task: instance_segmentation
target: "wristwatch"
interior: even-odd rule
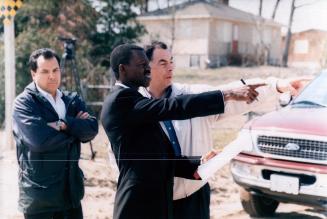
[[[62,129],[63,124],[64,126],[64,121],[60,119],[61,120],[56,121],[56,130],[61,131]]]

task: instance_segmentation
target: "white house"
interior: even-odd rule
[[[176,67],[196,67],[205,68],[209,66],[214,67],[228,64],[231,57],[239,57],[244,61],[252,61],[258,58],[258,55],[264,55],[264,60],[272,64],[279,64],[281,55],[281,25],[277,23],[231,7],[227,4],[209,1],[197,0],[190,1],[174,6],[149,12],[138,17],[138,21],[145,26],[148,32],[141,40],[143,45],[154,40],[159,40],[164,42],[172,48]]]

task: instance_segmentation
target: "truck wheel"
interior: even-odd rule
[[[253,194],[247,191],[243,188],[241,188],[240,191],[240,197],[243,208],[250,216],[255,217],[263,217],[275,215],[274,214],[279,204],[279,202],[269,198]]]

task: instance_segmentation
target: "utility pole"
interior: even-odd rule
[[[14,149],[14,144],[12,130],[12,113],[13,103],[15,96],[15,85],[16,87],[15,80],[15,45],[14,26],[13,17],[10,22],[4,23],[4,46],[5,68],[5,135],[6,133],[5,149]]]
[[[14,18],[16,12],[22,5],[23,0],[0,0],[0,13],[1,17],[4,17],[3,21],[4,27],[4,45],[5,79],[5,142],[4,149],[14,149],[14,143],[12,131],[12,114],[13,104],[16,94],[15,90],[16,84],[15,73],[15,41]]]

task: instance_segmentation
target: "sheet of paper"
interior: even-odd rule
[[[248,151],[252,149],[252,140],[249,132],[247,133],[240,133],[237,139],[231,142],[231,143],[224,147],[224,148],[221,152],[211,159],[205,163],[200,165],[198,168],[198,173],[202,179],[202,180],[206,181],[211,177],[220,169],[226,164],[228,163],[241,152],[244,151]]]

